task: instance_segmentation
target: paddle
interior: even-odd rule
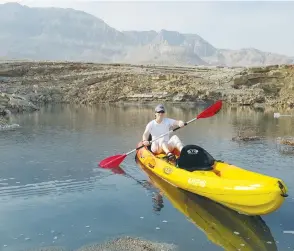
[[[122,161],[130,154],[144,147],[144,145],[141,145],[141,146],[134,149],[126,153],[122,154],[120,154],[108,157],[100,162],[99,166],[103,168],[111,168],[119,166]],[[194,121],[198,119],[211,117],[212,116],[219,112],[222,106],[222,102],[223,101],[219,100],[200,113],[197,117],[192,119],[189,121],[184,123],[184,127],[185,126]],[[181,128],[182,127],[178,127],[172,130],[159,136],[150,142],[150,143],[164,136]]]
[[[283,115],[279,113],[274,113],[274,118],[278,118],[284,116],[291,117],[294,115]]]

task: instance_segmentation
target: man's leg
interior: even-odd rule
[[[164,140],[165,139],[161,138],[157,140],[153,142],[152,141],[151,150],[152,152],[156,154],[159,154],[163,152],[168,153],[170,151],[167,144]]]
[[[171,161],[175,161],[176,159],[175,155],[172,152],[174,149],[173,145],[169,144],[169,142],[163,141],[161,143],[161,147],[163,151],[167,154],[168,159]]]
[[[174,149],[174,147],[163,139],[159,139],[152,143],[151,148],[152,152],[156,154],[161,154],[159,153],[165,152],[171,161],[175,159],[175,156],[171,153]]]
[[[171,146],[166,142],[162,142],[161,147],[162,149],[166,154],[173,151],[173,147]]]
[[[172,149],[176,148],[180,153],[183,147],[183,144],[180,139],[179,139],[177,135],[173,135],[170,139],[168,143],[169,143],[170,148]]]
[[[152,152],[156,154],[158,154],[163,153],[163,152],[167,154],[168,153],[172,151],[174,149],[162,138],[157,140],[153,142],[152,141],[151,150]]]
[[[153,142],[152,141],[151,147],[151,151],[155,154],[159,154],[161,149],[160,149],[158,140]]]

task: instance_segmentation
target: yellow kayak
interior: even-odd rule
[[[140,163],[137,163],[148,176],[152,184],[171,202],[174,207],[182,213],[194,224],[205,233],[208,239],[217,245],[221,246],[227,251],[243,250],[244,251],[276,251],[277,247],[270,230],[260,216],[252,216],[242,215],[210,200],[192,193],[176,188],[154,174]]]
[[[164,154],[154,155],[147,147],[143,147],[138,150],[135,157],[147,168],[161,178],[175,186],[185,190],[208,198],[242,214],[251,215],[263,215],[268,214],[278,209],[283,203],[287,194],[287,187],[281,179],[261,174],[240,168],[234,165],[215,160],[206,150],[196,145],[187,145],[182,149],[181,153],[175,153],[177,158],[175,162],[169,162]]]

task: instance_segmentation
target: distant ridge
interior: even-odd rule
[[[176,65],[209,65],[232,66],[258,66],[278,64],[294,64],[294,58],[268,52],[261,51],[254,48],[246,48],[239,50],[233,50],[216,48],[197,34],[184,34],[174,31],[162,30],[158,32],[154,31],[126,31],[120,32],[106,24],[103,20],[85,12],[67,8],[32,8],[15,3],[0,4],[0,60],[16,59],[45,60],[92,61],[92,62],[111,63],[153,64]]]

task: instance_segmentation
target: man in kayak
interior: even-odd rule
[[[180,120],[176,120],[169,118],[164,118],[165,110],[164,105],[160,104],[155,107],[155,119],[149,122],[146,127],[142,137],[143,141],[141,142],[146,146],[150,146],[149,136],[151,135],[152,139],[156,138],[163,134],[164,134],[171,130],[171,127],[177,126],[182,127],[184,126],[184,122]],[[175,160],[175,155],[171,152],[176,148],[178,151],[182,151],[183,145],[177,135],[173,135],[170,139],[168,134],[162,137],[155,141],[151,145],[151,151],[155,154],[159,154],[165,152],[169,160]]]

